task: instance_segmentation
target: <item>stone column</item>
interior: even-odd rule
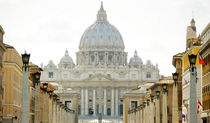
[[[115,115],[118,116],[118,100],[119,102],[118,95],[118,88],[116,88],[115,93],[115,107],[116,111],[115,109]]]
[[[30,119],[29,110],[29,85],[28,72],[28,68],[24,69],[26,68],[23,68],[23,75],[22,90],[22,98],[21,113],[21,123],[29,123],[29,117]]]
[[[56,114],[57,114],[56,101],[57,100],[54,100],[53,105],[53,123],[56,123],[57,119],[56,120],[57,116]]]
[[[162,99],[162,123],[168,123],[167,109],[167,92],[163,92]]]
[[[60,103],[56,103],[56,123],[59,123],[59,114],[60,116],[59,112],[60,114],[59,104]]]
[[[85,91],[85,115],[86,115],[90,114],[88,112],[88,88],[86,88]]]
[[[112,88],[111,93],[112,91],[111,97],[112,95],[111,100],[111,116],[114,116],[114,88]]]
[[[84,88],[82,86],[81,91],[81,106],[80,104],[81,108],[80,111],[81,109],[81,115],[84,115],[84,108],[85,110],[84,105]]]
[[[160,106],[159,97],[156,98],[155,107],[155,111],[156,123],[160,123]]]
[[[48,119],[49,123],[52,123],[52,112],[53,114],[52,107],[52,100],[53,99],[49,98],[49,111],[48,116],[49,114],[49,121]]]
[[[172,123],[178,123],[179,122],[178,111],[178,93],[177,95],[178,91],[177,93],[178,84],[173,84],[173,95],[172,99],[173,97],[172,108]]]
[[[35,123],[40,123],[40,85],[41,84],[37,83],[35,85]]]
[[[150,103],[150,110],[151,114],[150,115],[150,119],[151,123],[154,123],[154,102],[152,100]]]
[[[42,95],[44,95],[43,104],[43,123],[48,123],[48,118],[47,105],[47,92],[43,92],[45,93]]]
[[[136,123],[137,123],[141,122],[139,120],[139,111],[140,113],[139,106],[136,113]]]
[[[140,107],[139,116],[139,123],[143,123],[143,119],[142,114],[143,109],[141,108]]]
[[[93,92],[93,104],[94,116],[96,115],[96,89],[94,87]]]
[[[145,123],[149,123],[148,108],[148,105],[146,103],[145,110]]]
[[[62,108],[60,104],[59,109],[59,123],[62,123]]]
[[[107,115],[107,92],[105,87],[104,90],[104,115]]]
[[[196,67],[192,66],[190,68],[190,100],[189,104],[190,102],[189,107],[189,123],[197,123],[197,101],[196,86],[197,83],[196,78],[197,80],[196,75]]]
[[[146,120],[147,119],[146,116],[146,105],[144,105],[143,112],[143,123],[147,123]]]

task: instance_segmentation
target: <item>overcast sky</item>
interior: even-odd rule
[[[186,38],[186,27],[188,27],[193,16],[196,22],[198,35],[210,21],[210,0],[103,0],[105,11],[106,9],[108,21],[116,27],[120,32],[123,38],[125,46],[125,51],[128,52],[128,61],[132,55],[133,56],[135,48],[138,52],[138,54],[142,59],[144,63],[149,59],[151,60],[153,64],[159,64],[160,74],[167,76],[176,70],[172,65],[172,56],[185,50]],[[15,47],[16,50],[21,54],[25,50],[31,54],[31,61],[36,64],[40,65],[42,62],[45,66],[49,60],[53,60],[55,64],[58,64],[62,56],[64,56],[65,50],[68,49],[70,55],[75,62],[76,57],[75,54],[78,50],[80,39],[86,28],[95,22],[97,11],[99,10],[101,1],[97,0],[0,0],[0,24],[5,31],[4,42]]]

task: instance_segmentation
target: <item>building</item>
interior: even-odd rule
[[[209,113],[210,109],[210,88],[209,90],[210,86],[210,23],[208,23],[208,24],[201,34],[201,40],[203,43],[202,47],[200,48],[199,53],[204,60],[206,64],[207,65],[202,65],[202,95],[203,110],[202,115],[203,123],[207,123],[210,122],[210,111]]]
[[[77,91],[71,90],[65,90],[67,91],[61,90],[56,90],[55,92],[59,97],[63,104],[64,104],[68,107],[73,111],[74,111],[74,113],[71,118],[72,122],[73,123],[78,123],[78,107],[77,109],[78,105],[78,96],[79,96]]]
[[[79,117],[80,121],[85,120],[90,121],[98,119],[98,114],[102,114],[103,120],[118,120],[122,119],[123,113],[123,101],[122,96],[124,91],[133,88],[137,87],[139,85],[149,82],[154,82],[158,81],[160,77],[159,72],[158,65],[154,65],[148,60],[145,65],[135,50],[134,55],[127,63],[127,52],[124,51],[125,47],[124,44],[123,39],[118,29],[108,22],[106,12],[103,7],[102,3],[100,9],[97,15],[97,20],[90,26],[86,29],[81,38],[79,46],[79,50],[76,54],[76,65],[73,61],[66,49],[65,55],[61,58],[60,62],[57,67],[51,60],[47,65],[43,67],[43,73],[42,71],[41,81],[46,82],[55,82],[62,85],[66,91],[69,88],[74,88],[80,93],[79,108]]]
[[[183,107],[182,100],[182,70],[183,64],[182,66],[183,62],[182,64],[182,58],[184,54],[185,53],[179,53],[175,55],[174,54],[172,61],[173,66],[177,69],[176,70],[175,72],[177,72],[179,76],[178,79],[178,93],[177,91],[178,95],[178,108],[179,114],[178,112],[179,116],[179,123],[182,123],[182,105]]]
[[[148,83],[144,85],[139,86],[139,88],[130,90],[124,93],[124,108],[123,123],[172,123],[172,113],[173,107],[172,109],[173,99],[173,85],[174,83],[171,77],[164,77],[159,81],[155,83]],[[159,94],[156,93],[159,92]]]
[[[23,76],[22,71],[22,59],[21,57],[15,49],[15,48],[9,45],[5,44],[6,50],[4,57],[3,64],[3,70],[4,74],[3,79],[3,88],[4,92],[3,99],[3,116],[4,122],[11,120],[16,121],[20,121],[21,111],[21,104],[22,86],[22,80]]]
[[[4,94],[2,85],[3,73],[2,71],[3,67],[3,61],[4,53],[6,49],[3,43],[3,39],[4,31],[2,27],[1,26],[0,24],[0,123],[2,122],[3,112],[2,108],[3,109],[2,105],[3,99],[3,92]]]
[[[187,119],[189,118],[189,107],[185,107],[189,105],[190,91],[190,70],[189,72],[190,65],[188,57],[188,55],[193,54],[197,55],[198,52],[201,46],[201,40],[199,36],[197,38],[196,32],[196,28],[194,19],[191,20],[191,25],[187,27],[187,31],[186,38],[187,36],[186,43],[186,50],[184,54],[183,52],[182,61],[182,92],[183,112],[185,112],[186,118]],[[202,100],[202,95],[201,90],[202,92],[201,85],[201,78],[201,65],[199,64],[199,60],[197,59],[195,64],[197,73],[197,89],[195,90],[197,94],[197,100],[200,101]],[[201,122],[200,112],[199,114],[198,112],[197,117],[197,122]],[[188,121],[186,120],[182,122],[186,122]]]

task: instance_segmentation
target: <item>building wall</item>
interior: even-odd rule
[[[210,117],[209,113],[210,107],[210,92],[209,94],[210,90],[210,23],[208,23],[208,24],[205,28],[201,34],[201,39],[203,43],[203,44],[199,52],[201,56],[204,60],[206,64],[207,65],[202,65],[202,93],[203,101],[202,99],[203,106],[203,110],[202,115],[203,123],[205,123],[210,122]]]
[[[2,27],[1,26],[0,24],[0,122],[2,120],[3,110],[3,105],[2,107],[3,99],[3,92],[4,94],[2,83],[3,85],[2,81],[3,77],[3,60],[5,49],[6,51],[4,44],[3,43],[3,39],[4,31]]]
[[[22,86],[22,71],[21,67],[22,65],[22,61],[21,57],[18,53],[12,46],[6,45],[6,50],[3,65],[3,70],[4,74],[3,85],[4,91],[3,106],[4,112],[3,110],[3,115],[5,118],[9,116],[16,117],[17,117],[18,121],[20,118],[21,108],[21,104]]]

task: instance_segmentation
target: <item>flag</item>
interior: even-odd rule
[[[200,55],[198,51],[197,55],[198,53],[199,60],[199,64],[201,64],[206,65],[205,61],[203,59]]]
[[[198,99],[198,106],[197,113],[201,113],[200,112],[202,108],[202,105],[200,101]]]

